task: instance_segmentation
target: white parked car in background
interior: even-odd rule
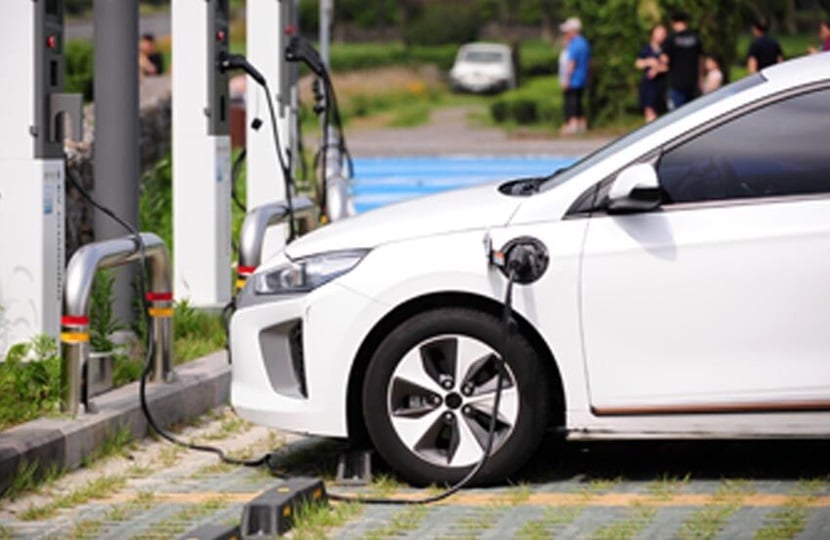
[[[779,64],[696,100],[549,177],[482,186],[395,205],[329,225],[294,242],[258,269],[241,293],[231,322],[232,404],[248,420],[298,432],[368,440],[403,477],[420,484],[458,480],[481,459],[487,442],[500,358],[506,363],[504,388],[494,430],[494,451],[478,479],[495,482],[510,477],[537,449],[545,431],[558,430],[571,439],[806,437],[830,437],[830,75],[830,53]],[[506,341],[501,317],[507,280],[500,256],[519,262],[512,302],[517,326]]]
[[[449,75],[451,87],[455,90],[479,93],[499,92],[514,88],[516,79],[514,67],[510,48],[506,45],[493,43],[470,43],[461,47]]]

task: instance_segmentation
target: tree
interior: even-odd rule
[[[591,73],[588,91],[589,111],[592,123],[596,125],[601,125],[622,117],[630,106],[634,105],[638,75],[633,67],[638,49],[644,39],[646,24],[640,16],[636,4],[632,5],[631,0],[565,0],[562,17],[579,16],[582,22],[583,33],[591,44],[592,52]]]
[[[725,77],[738,57],[736,49],[737,40],[744,24],[751,16],[749,0],[640,0],[636,2],[629,0],[564,0],[563,16],[577,16],[582,19],[584,34],[591,44],[592,50],[591,76],[588,95],[592,123],[601,125],[620,118],[636,104],[637,82],[640,76],[633,66],[638,50],[648,40],[648,30],[655,22],[666,22],[672,11],[683,11],[689,14],[693,28],[699,30],[706,52],[720,58]]]

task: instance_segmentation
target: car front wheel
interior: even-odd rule
[[[403,477],[415,484],[450,483],[462,479],[483,457],[489,436],[500,358],[506,358],[500,405],[496,421],[491,456],[476,477],[477,484],[505,481],[522,466],[538,448],[546,427],[549,408],[549,383],[539,355],[523,335],[511,332],[505,355],[505,332],[501,321],[495,316],[470,309],[446,308],[421,313],[402,323],[383,340],[370,361],[363,389],[363,408],[369,434],[378,452]]]

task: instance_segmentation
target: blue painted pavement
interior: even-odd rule
[[[474,156],[443,156],[439,157],[404,157],[354,158],[355,179],[351,182],[351,190],[356,210],[360,213],[395,202],[448,190],[472,186],[493,181],[532,177],[545,176],[575,161],[574,157],[543,156],[537,157]]]

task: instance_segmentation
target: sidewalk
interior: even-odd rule
[[[41,418],[0,432],[0,493],[5,492],[17,474],[26,468],[37,465],[36,475],[42,476],[54,471],[67,472],[76,469],[103,444],[120,430],[128,428],[133,439],[140,439],[148,435],[150,431],[140,407],[137,381],[92,399],[100,411],[94,414],[79,414],[77,418],[61,417]],[[204,358],[176,367],[176,382],[160,384],[147,384],[147,401],[157,423],[166,426],[189,421],[220,405],[229,403],[230,368],[225,351],[219,351]]]
[[[609,137],[593,137],[555,138],[541,135],[533,136],[509,135],[504,130],[494,127],[472,126],[469,117],[479,109],[468,106],[443,108],[436,110],[427,124],[409,128],[382,128],[358,129],[346,127],[347,144],[352,154],[360,157],[443,155],[502,155],[521,156],[526,155],[575,156],[585,155],[610,141]],[[313,148],[319,143],[312,138],[309,142]]]

